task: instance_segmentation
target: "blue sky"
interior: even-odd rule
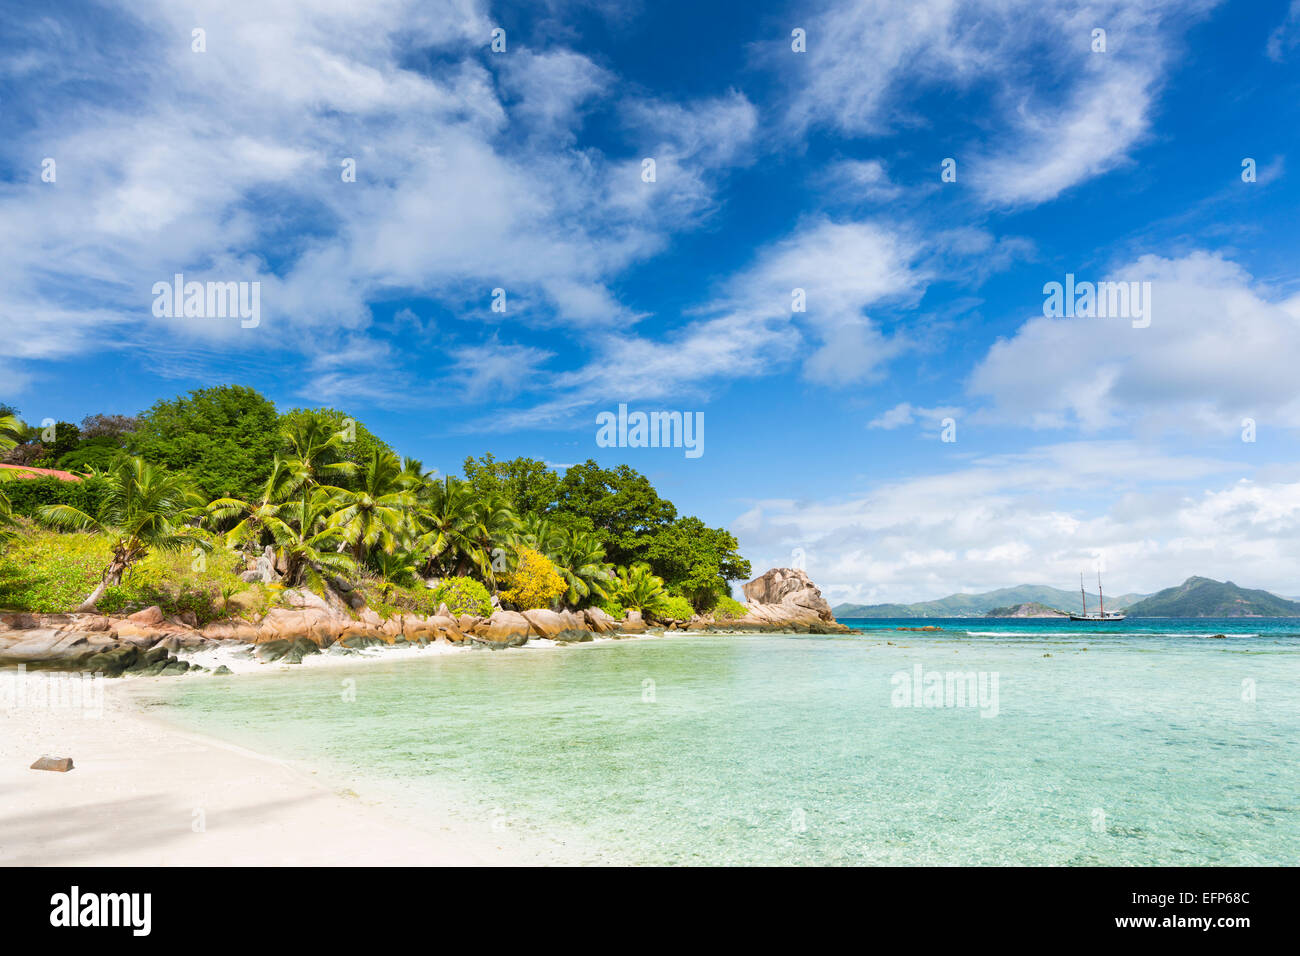
[[[768,3],[740,14],[735,3],[322,3],[258,2],[5,5],[0,67],[0,314],[12,347],[0,361],[0,398],[34,421],[135,410],[196,387],[231,382],[255,386],[282,407],[323,404],[348,409],[397,448],[449,473],[470,453],[634,465],[685,511],[734,529],[757,571],[801,559],[831,600],[913,600],[1028,581],[1070,587],[1079,571],[1104,566],[1114,592],[1155,590],[1197,573],[1299,594],[1300,467],[1294,448],[1300,403],[1296,153],[1300,114],[1300,3],[948,3]],[[261,321],[154,317],[152,286],[180,271],[190,280],[261,282]],[[705,413],[705,451],[597,447],[595,415],[619,407]],[[1043,286],[1065,278],[1152,283],[1150,327],[1111,317],[1045,318]],[[956,182],[940,182],[941,161],[956,159]],[[506,52],[490,51],[492,29],[506,30]],[[491,311],[492,289],[506,290],[506,313]],[[807,311],[791,311],[793,288],[805,289]],[[806,53],[790,49],[793,29],[806,31]],[[356,182],[339,176],[343,159],[356,159]],[[1255,160],[1256,182],[1242,181],[1242,159]],[[643,159],[655,159],[656,181],[642,181]]]

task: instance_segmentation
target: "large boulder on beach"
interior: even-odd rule
[[[620,629],[623,633],[634,634],[640,634],[647,632],[647,626],[644,621],[641,611],[637,610],[628,610],[623,620],[620,625]]]
[[[497,610],[488,619],[480,619],[470,632],[477,643],[486,643],[509,646],[519,646],[527,642],[533,630],[529,620],[520,612]]]
[[[618,621],[601,608],[589,607],[582,611],[584,622],[589,631],[599,634],[607,634],[618,630]]]
[[[39,628],[27,630],[11,630],[0,634],[0,663],[29,663],[55,661],[83,655],[88,648],[87,633],[63,628]]]
[[[256,643],[260,626],[239,620],[227,620],[208,624],[201,632],[204,638],[215,641],[235,641],[243,643]]]
[[[560,642],[589,640],[591,636],[584,615],[576,612],[558,611],[542,609],[521,612],[528,621],[537,636]]]
[[[164,624],[165,618],[161,608],[155,605],[136,612],[127,616],[126,620],[138,625],[149,627],[157,627]]]
[[[402,628],[402,634],[409,642],[431,642],[441,639],[446,640],[444,629],[436,619],[417,615],[402,615],[400,619]]]
[[[465,640],[465,633],[461,628],[457,619],[449,614],[438,613],[430,619],[438,628],[442,637],[449,641],[460,642]]]
[[[810,612],[823,621],[834,622],[834,616],[828,603],[803,569],[773,568],[754,580],[743,585],[743,592],[748,603],[752,605],[781,605],[800,611]]]
[[[745,616],[710,625],[709,629],[730,631],[745,630],[776,631],[803,633],[846,633],[850,629],[836,621],[828,603],[803,569],[773,568],[743,586],[746,603]]]
[[[74,769],[74,765],[71,758],[63,757],[54,757],[46,755],[39,758],[28,769],[35,770],[61,772],[68,772]]]

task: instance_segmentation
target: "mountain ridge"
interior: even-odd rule
[[[1300,617],[1300,603],[1283,598],[1261,589],[1242,588],[1230,581],[1222,582],[1199,576],[1192,576],[1181,584],[1155,593],[1127,608],[1129,615],[1135,617],[1198,617],[1219,618],[1242,617]]]
[[[1034,603],[1061,609],[1078,609],[1081,604],[1078,591],[1068,591],[1044,585],[1023,584],[975,594],[956,593],[936,600],[906,604],[891,603],[870,605],[843,603],[831,608],[836,617],[882,618],[903,617],[913,618],[930,617],[981,617],[994,609]],[[1132,593],[1116,596],[1106,596],[1106,607],[1113,610],[1122,609],[1150,595]],[[1098,595],[1091,591],[1088,595],[1089,610],[1097,610]]]

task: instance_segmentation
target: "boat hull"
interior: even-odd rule
[[[1108,616],[1070,614],[1069,619],[1073,621],[1090,622],[1099,623],[1123,621],[1127,615],[1106,615]]]

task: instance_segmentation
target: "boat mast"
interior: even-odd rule
[[[1084,589],[1083,576],[1081,571],[1081,597],[1083,609],[1083,614],[1087,615],[1086,602],[1086,594]]]
[[[1104,595],[1102,592],[1102,586],[1100,572],[1098,569],[1099,598],[1100,606],[1100,613],[1103,618],[1104,616]]]

